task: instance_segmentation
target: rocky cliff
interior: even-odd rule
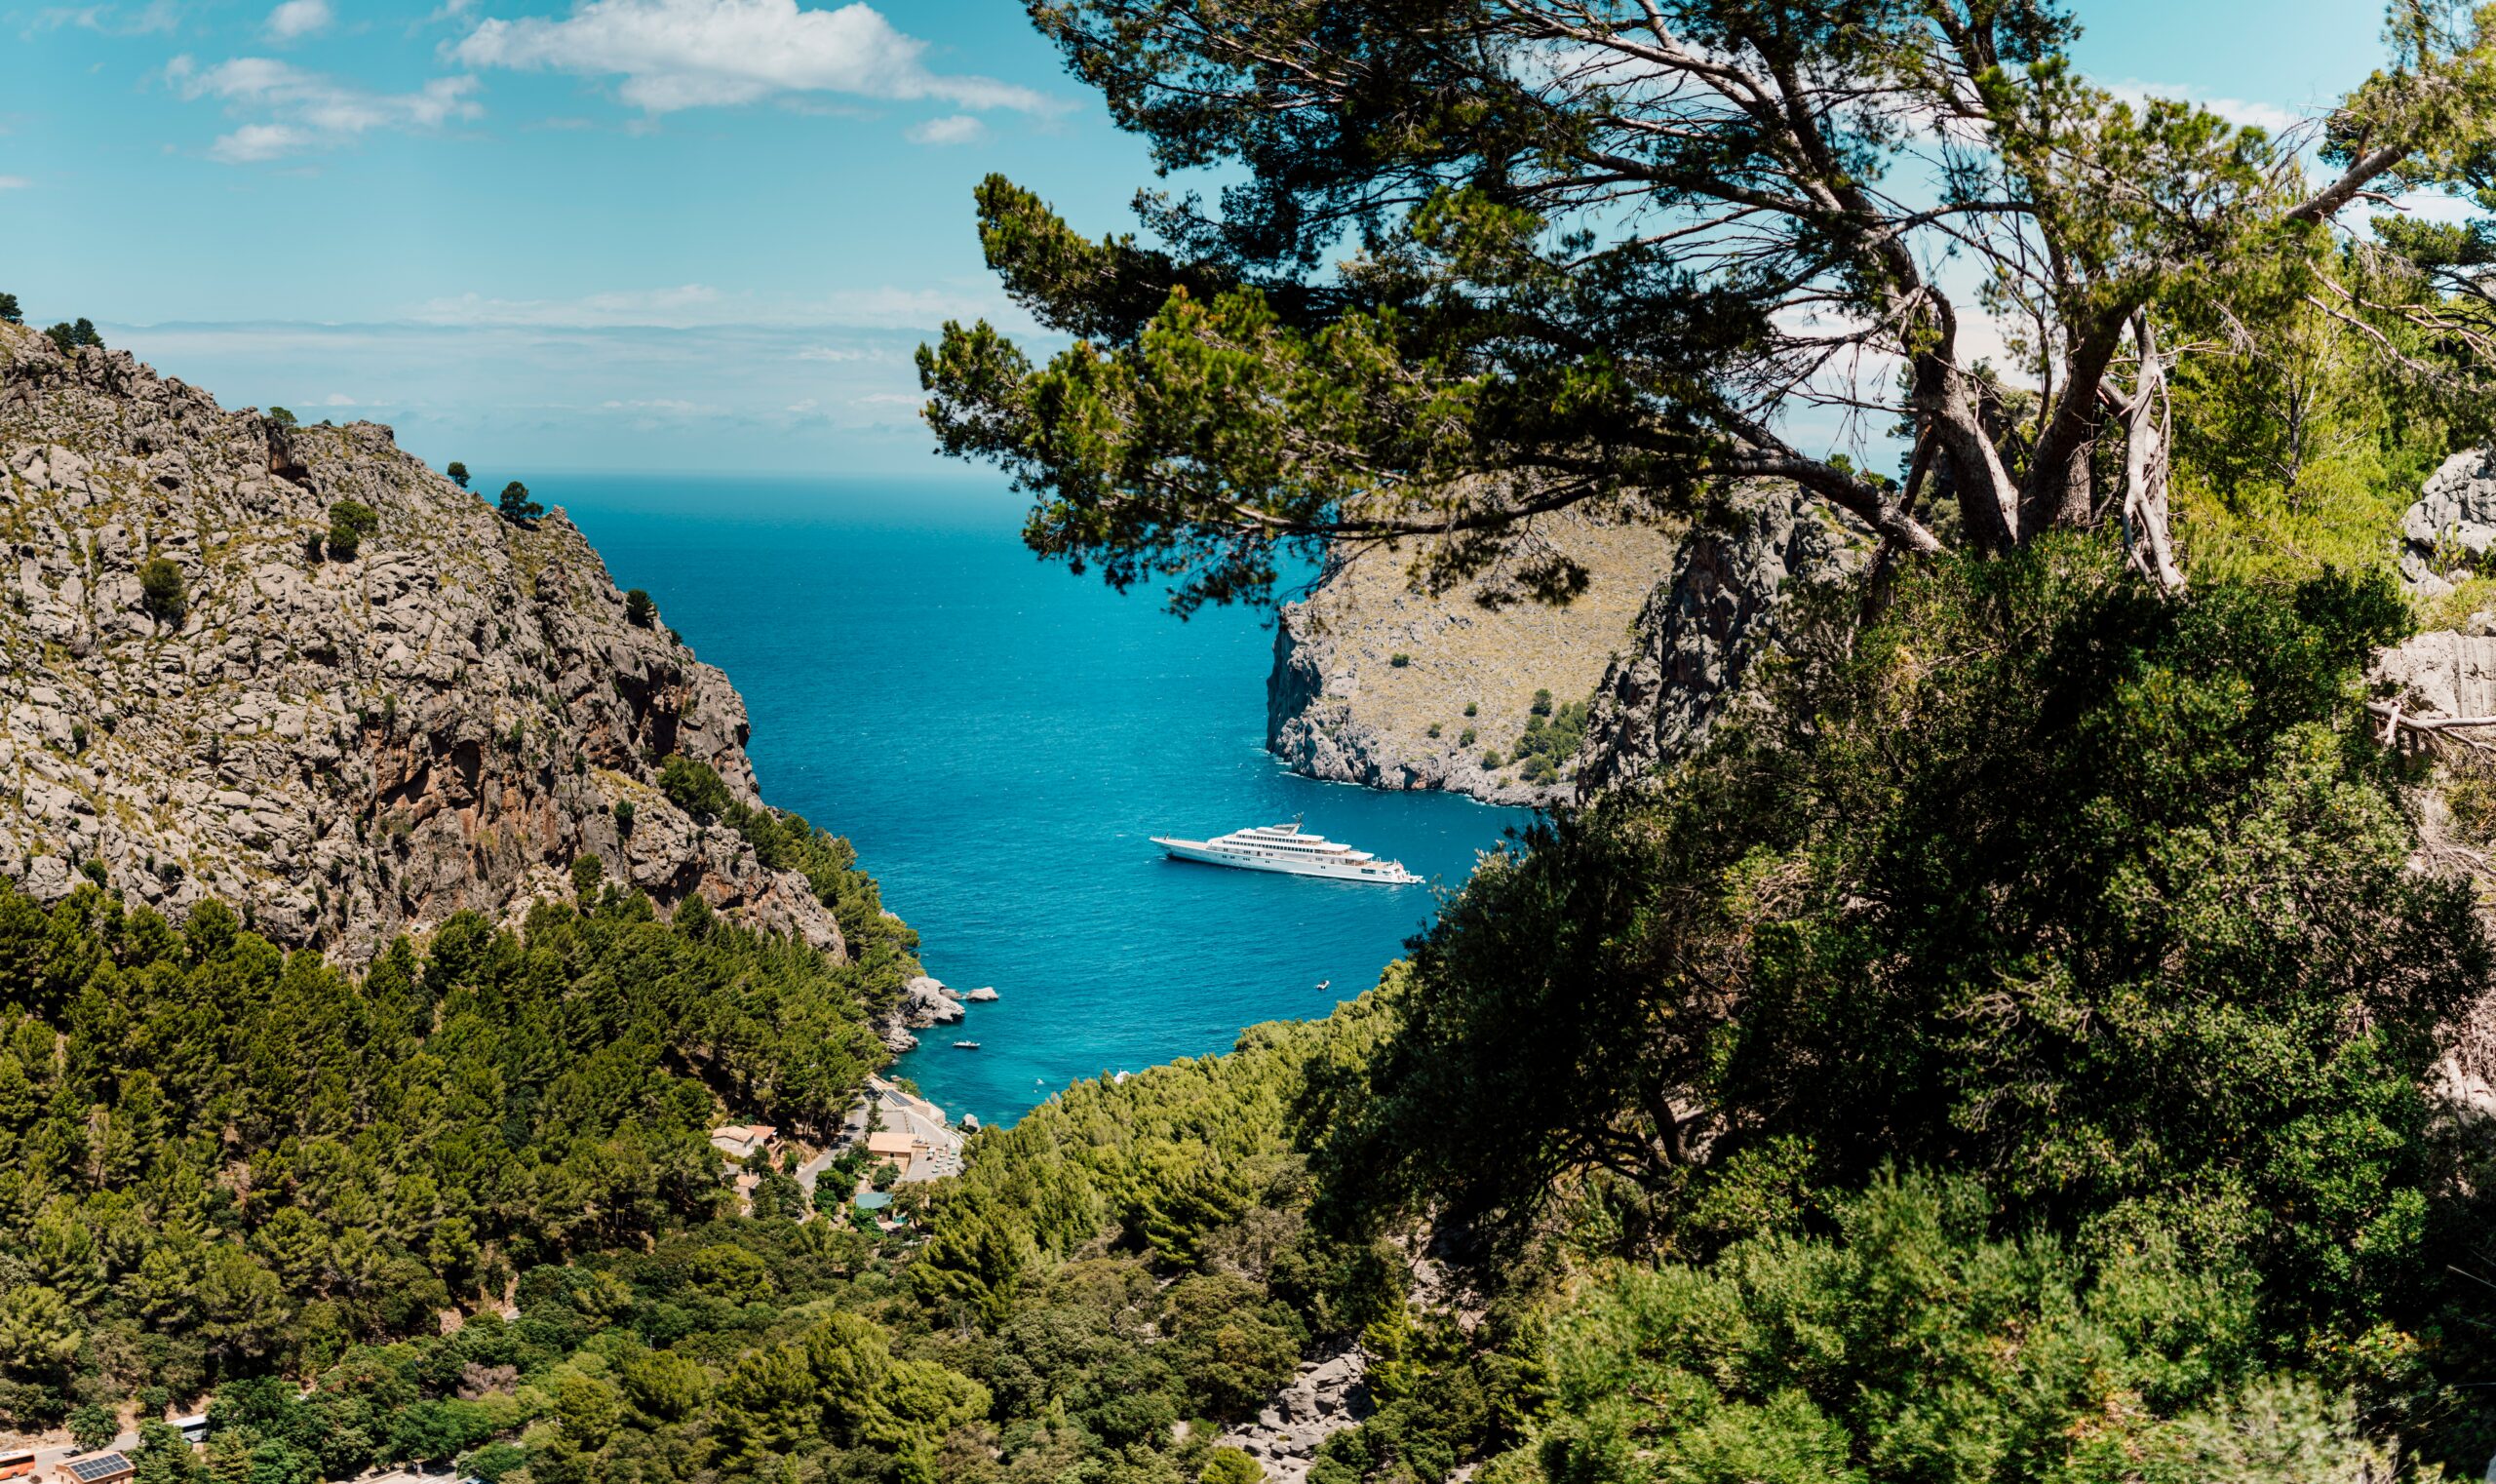
[[[1347,563],[1303,602],[1282,608],[1268,689],[1268,747],[1294,770],[1310,777],[1395,790],[1443,789],[1504,804],[1547,805],[1574,795],[1570,773],[1540,784],[1524,777],[1514,751],[1540,690],[1549,690],[1556,704],[1582,703],[1617,654],[1630,645],[1632,621],[1669,562],[1674,536],[1653,527],[1564,519],[1544,522],[1541,538],[1585,566],[1593,581],[1586,592],[1565,607],[1516,600],[1490,578],[1437,597],[1417,593],[1393,553],[1374,552]]]
[[[667,908],[695,892],[728,913],[839,953],[839,927],[800,876],[768,869],[726,824],[697,824],[657,790],[658,761],[675,752],[711,764],[740,801],[757,803],[743,702],[724,677],[657,626],[637,626],[596,552],[561,512],[520,527],[397,449],[386,426],[287,427],[100,349],[64,356],[40,335],[0,325],[0,527],[14,563],[0,580],[0,871],[49,899],[90,877],[173,913],[212,894],[245,907],[271,938],[360,957],[400,931],[421,931],[463,908],[508,917],[538,894],[566,894],[571,862],[592,853]],[[378,519],[351,561],[324,548],[333,503],[366,504]]]
[[[1612,663],[1595,689],[1576,774],[1580,791],[1605,789],[1686,756],[1703,740],[1726,707],[1738,697],[1752,663],[1779,642],[1778,603],[1789,581],[1827,582],[1858,572],[1870,548],[1868,534],[1794,486],[1764,484],[1728,490],[1683,540],[1671,563],[1672,580],[1655,589],[1634,624],[1634,644]]]

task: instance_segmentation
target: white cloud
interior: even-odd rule
[[[32,183],[28,177],[17,176],[0,176],[0,190],[29,188]]]
[[[2192,86],[2127,80],[2105,85],[2118,98],[2137,104],[2152,97],[2198,104],[2236,126],[2259,128],[2277,137],[2306,121],[2303,114],[2272,102],[2241,99],[2207,94]]]
[[[783,94],[833,93],[895,100],[937,99],[962,107],[1050,111],[1051,100],[1031,90],[981,77],[933,73],[922,61],[925,43],[900,32],[865,2],[831,10],[801,9],[796,0],[582,0],[566,19],[487,19],[451,51],[468,66],[554,70],[589,76],[621,77],[620,97],[652,115],[686,108],[749,103]]]
[[[174,0],[151,0],[144,6],[131,12],[113,4],[45,9],[36,15],[30,33],[38,33],[72,25],[113,36],[132,36],[174,30],[179,23],[179,14]]]
[[[323,401],[321,406],[332,408],[353,408],[361,405],[353,398],[340,393],[331,393]]]
[[[334,19],[328,0],[285,0],[270,12],[263,26],[272,38],[282,41],[296,39],[326,29]]]
[[[926,145],[949,145],[974,143],[987,137],[986,125],[974,115],[957,114],[920,122],[909,129],[905,135],[911,142]]]
[[[413,94],[377,94],[355,88],[267,58],[239,58],[203,70],[188,56],[176,57],[165,71],[168,82],[186,99],[214,98],[236,113],[255,112],[265,116],[219,137],[208,153],[226,164],[254,162],[344,143],[374,130],[408,129],[428,130],[482,116],[483,108],[472,97],[480,85],[473,76],[434,78]]]

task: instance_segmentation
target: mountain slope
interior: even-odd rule
[[[770,870],[727,824],[698,822],[659,792],[660,761],[679,752],[715,769],[737,803],[758,804],[743,703],[724,676],[656,626],[636,626],[596,552],[561,512],[521,527],[400,450],[379,424],[290,428],[101,349],[64,356],[40,335],[0,325],[0,522],[15,564],[0,579],[0,866],[41,900],[62,896],[84,874],[173,913],[213,895],[242,906],[272,940],[365,957],[399,931],[421,931],[465,909],[509,918],[537,894],[565,891],[571,862],[590,853],[666,907],[697,892],[717,908],[838,953],[843,938],[833,915],[797,872]],[[323,548],[335,501],[368,505],[378,521],[351,561]],[[150,600],[141,571],[159,558],[180,575],[177,601]]]

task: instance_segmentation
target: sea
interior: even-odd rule
[[[667,477],[551,473],[526,477],[534,496],[565,509],[598,546],[619,587],[644,587],[701,659],[724,668],[752,714],[750,752],[765,800],[852,840],[890,908],[918,931],[926,969],[956,989],[994,986],[997,1001],[972,1005],[962,1026],[928,1030],[896,1069],[950,1113],[1006,1124],[1072,1081],[1227,1050],[1248,1024],[1318,1016],[1371,986],[1478,861],[1533,816],[1437,793],[1392,794],[1303,779],[1264,752],[1265,687],[1275,638],[1269,614],[1236,607],[1171,617],[1158,591],[1120,593],[1033,555],[1019,539],[1024,504],[1000,480]],[[1403,863],[1426,884],[1395,887],[1239,872],[1166,860],[1150,835],[1193,837],[1289,820]]]

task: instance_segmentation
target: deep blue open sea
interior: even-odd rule
[[[999,482],[550,475],[526,477],[536,497],[566,509],[602,551],[619,586],[646,588],[701,658],[723,668],[745,696],[754,724],[750,749],[765,798],[853,840],[890,907],[919,931],[927,969],[956,988],[994,985],[1001,1000],[972,1007],[964,1029],[931,1032],[898,1069],[949,1111],[1005,1122],[1075,1078],[1228,1049],[1245,1024],[1317,1015],[1369,986],[1485,849],[1530,816],[1442,795],[1388,795],[1291,776],[1261,750],[1272,632],[1255,612],[1211,610],[1181,624],[1144,591],[1122,596],[1033,557],[1018,539],[1023,505]],[[1400,888],[1277,877],[1167,862],[1147,836],[1202,836],[1297,817],[1317,832],[1400,860],[1434,884]],[[981,1040],[979,1051],[954,1049],[956,1035]]]

